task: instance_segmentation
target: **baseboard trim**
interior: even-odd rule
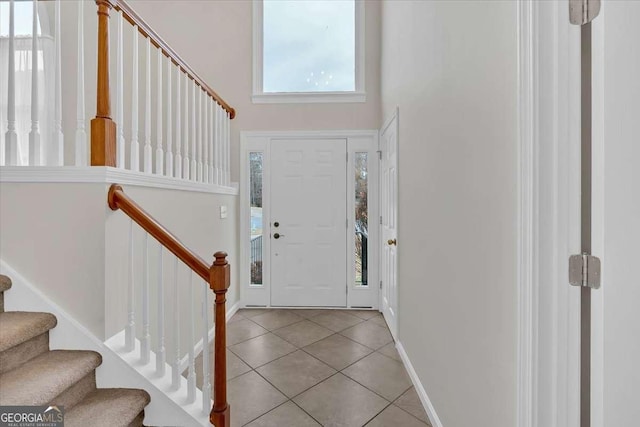
[[[396,348],[403,362],[416,391],[425,410],[432,426],[435,427],[443,427],[443,426],[436,412],[434,407],[429,398],[404,348],[400,342],[396,340]]]

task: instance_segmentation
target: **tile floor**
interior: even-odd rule
[[[228,399],[232,409],[232,426],[269,427],[288,427],[325,426],[358,427],[364,426],[421,427],[429,426],[428,419],[401,361],[381,313],[370,311],[253,309],[242,309],[229,322],[227,328]],[[202,373],[198,372],[198,387],[202,381]],[[199,359],[195,366],[202,366]]]

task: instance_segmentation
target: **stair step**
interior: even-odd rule
[[[12,283],[11,279],[7,276],[3,275],[0,275],[0,292],[3,292],[11,288],[12,284]]]
[[[57,403],[53,400],[90,374],[103,362],[100,354],[92,351],[66,350],[55,350],[44,353],[17,368],[0,375],[0,383],[2,387],[2,393],[0,393],[0,406],[11,405],[43,405],[51,403]]]
[[[50,330],[57,325],[57,320],[55,316],[49,313],[29,312],[4,312],[0,314],[0,352],[4,351],[27,341]]]
[[[97,389],[88,395],[72,409],[65,413],[65,427],[83,427],[87,426],[98,427],[126,427],[132,425],[142,425],[135,423],[145,407],[150,401],[150,396],[145,390],[133,389],[113,388],[115,389]]]
[[[49,331],[32,338],[29,340],[8,349],[4,351],[0,352],[0,374],[4,373],[16,368],[34,358],[48,351],[49,351]]]

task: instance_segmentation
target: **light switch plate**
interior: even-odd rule
[[[223,219],[227,218],[227,206],[225,205],[221,205],[220,208],[220,218]]]

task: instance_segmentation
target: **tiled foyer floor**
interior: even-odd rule
[[[429,425],[427,417],[393,344],[392,338],[380,313],[371,311],[243,309],[230,320],[227,327],[228,399],[232,408],[232,426],[269,427],[305,427],[309,426],[374,427],[386,426],[401,427],[424,427]]]

